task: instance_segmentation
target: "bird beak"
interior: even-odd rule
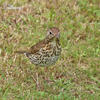
[[[58,32],[56,35],[56,38],[60,38],[60,34]]]

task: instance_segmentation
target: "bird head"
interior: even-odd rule
[[[58,28],[54,27],[50,28],[47,32],[47,36],[49,39],[53,39],[54,38],[59,39],[60,35],[60,32]]]

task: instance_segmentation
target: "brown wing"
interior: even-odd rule
[[[46,40],[43,40],[34,45],[29,49],[29,53],[33,53],[33,54],[37,52],[42,48],[44,48],[46,44],[45,41]]]
[[[53,39],[54,37],[51,38],[50,39],[47,37],[44,40],[41,40],[41,41],[34,45],[29,50],[29,53],[33,53],[33,54],[37,52],[42,48],[47,48],[48,49],[48,46],[50,47],[48,44],[49,44],[49,42],[51,42]],[[47,46],[48,45],[48,46]]]

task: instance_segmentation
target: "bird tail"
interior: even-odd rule
[[[15,51],[15,53],[21,54],[28,53],[26,51]]]

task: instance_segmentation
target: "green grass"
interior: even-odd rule
[[[9,1],[5,0],[1,0],[0,3],[0,61],[0,100],[13,100],[11,99],[18,100],[100,100],[100,1],[98,0],[56,0],[54,1],[48,0],[48,3],[44,0],[39,1],[35,0],[13,0]],[[55,26],[59,28],[61,32],[61,36],[60,40],[63,51],[61,56],[58,62],[53,66],[47,68],[49,69],[42,68],[38,68],[29,62],[29,60],[23,55],[19,55],[13,52],[17,50],[22,50],[27,48],[33,45],[44,38],[46,34],[46,30],[50,27],[52,27]],[[22,9],[18,10],[11,9],[7,9],[7,5],[12,5],[15,7],[23,7]]]

